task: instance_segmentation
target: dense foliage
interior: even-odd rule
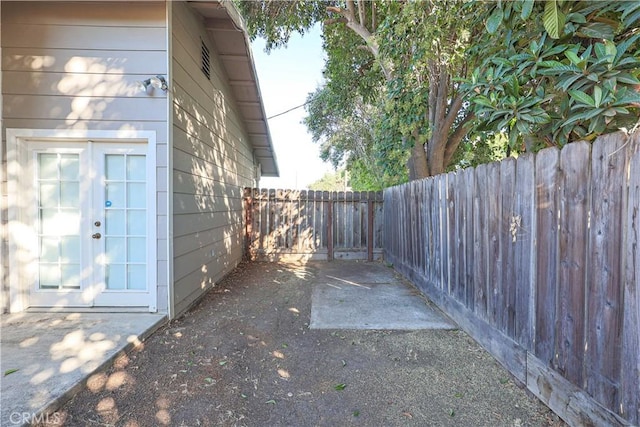
[[[315,140],[322,144],[322,158],[348,168],[353,183],[372,189],[483,162],[499,159],[506,155],[552,145],[562,145],[578,139],[592,139],[601,134],[635,126],[640,115],[640,1],[524,0],[486,2],[478,0],[360,1],[280,1],[238,2],[253,36],[266,37],[268,48],[284,45],[294,31],[303,33],[318,22],[323,26],[323,44],[328,56],[324,71],[325,82],[309,96],[306,123]]]
[[[349,179],[348,173],[343,167],[333,172],[327,172],[319,179],[308,186],[309,190],[320,191],[347,191],[351,189],[351,183]]]
[[[469,91],[474,110],[486,129],[507,131],[511,148],[518,151],[532,150],[542,146],[561,145],[580,139],[591,140],[601,134],[635,126],[640,115],[640,30],[640,1],[601,2],[589,1],[561,1],[535,2],[528,0],[485,4],[487,35],[472,48],[486,53],[486,60],[476,69],[463,87]]]

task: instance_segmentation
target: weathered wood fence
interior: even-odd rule
[[[405,275],[487,349],[537,396],[570,424],[576,426],[639,425],[640,418],[640,131],[629,137],[621,133],[601,137],[591,145],[583,142],[566,145],[561,151],[552,147],[538,153],[431,178],[387,189],[384,193],[384,258]]]
[[[247,258],[255,260],[307,259],[331,260],[335,258],[344,259],[380,259],[382,255],[382,205],[383,201],[382,192],[342,192],[259,189],[246,188],[245,192],[246,236],[245,246]]]

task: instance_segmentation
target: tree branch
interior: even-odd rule
[[[371,29],[374,33],[375,32],[377,28],[376,15],[376,3],[374,0],[371,5],[372,10]]]
[[[451,162],[455,153],[459,146],[462,139],[466,136],[469,131],[468,125],[475,117],[475,113],[469,112],[458,126],[452,135],[448,139],[446,148],[445,152],[444,163],[447,167]]]
[[[346,18],[342,17],[338,18],[327,19],[324,21],[325,25],[330,25],[338,23],[342,23],[345,24],[348,22]]]
[[[435,127],[435,118],[437,98],[437,90],[429,90],[428,103],[428,120],[429,128],[433,130]],[[431,88],[436,88],[434,73],[433,74],[434,65],[433,60],[429,60],[428,64],[429,76],[428,74],[429,86]]]
[[[448,114],[443,120],[442,124],[442,128],[448,134],[449,130],[453,125],[463,104],[463,99],[459,94],[452,102],[449,108]]]
[[[355,21],[355,7],[354,0],[347,0],[346,5],[347,3],[347,8],[349,17],[351,21]]]
[[[366,17],[365,4],[364,0],[359,0],[357,4],[358,8],[359,18],[359,22],[362,26],[366,25]]]
[[[347,10],[334,6],[329,6],[325,9],[329,12],[333,12],[339,14],[346,19],[346,26],[352,30],[364,40],[369,50],[378,61],[387,81],[391,80],[391,73],[382,62],[379,52],[379,47],[370,30],[366,28],[366,26],[357,22],[355,16],[355,5],[353,0],[347,0]]]

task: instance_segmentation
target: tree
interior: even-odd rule
[[[458,13],[463,11],[463,1],[386,2],[382,1],[308,2],[298,0],[286,1],[239,2],[239,6],[247,18],[252,36],[266,37],[268,48],[285,44],[293,30],[303,32],[316,22],[323,22],[325,43],[329,58],[325,73],[328,87],[336,94],[352,91],[353,96],[345,96],[345,100],[375,99],[379,106],[384,101],[383,117],[378,127],[379,153],[385,167],[391,167],[389,160],[399,161],[403,156],[394,155],[400,150],[407,152],[409,174],[412,180],[444,172],[469,129],[473,114],[465,111],[463,98],[455,79],[463,77],[475,59],[462,55],[471,34],[478,31],[466,27],[468,21],[459,19]],[[365,90],[378,76],[382,76],[382,92]],[[345,74],[360,73],[360,79],[343,79]],[[362,61],[362,52],[368,53],[368,60]]]
[[[479,7],[486,7],[484,16],[487,32],[476,48],[486,53],[486,59],[472,74],[464,87],[471,93],[472,108],[487,129],[508,131],[510,148],[517,151],[533,150],[541,146],[558,145],[581,139],[592,140],[601,134],[636,125],[640,114],[640,29],[640,1],[601,2],[581,1],[547,1],[519,0],[488,5],[478,1]]]
[[[316,191],[346,191],[351,188],[347,171],[343,168],[332,172],[328,172],[318,180],[308,185],[308,189]]]
[[[403,170],[393,169],[390,165],[384,166],[379,160],[376,148],[375,136],[379,111],[375,104],[367,103],[361,98],[345,102],[344,98],[337,95],[332,91],[330,86],[322,86],[309,95],[307,107],[308,116],[303,120],[315,141],[321,144],[320,155],[323,160],[331,163],[335,168],[344,167],[349,171],[354,189],[358,191],[371,190],[380,190],[386,187],[406,182],[407,177]]]

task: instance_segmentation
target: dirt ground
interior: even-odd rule
[[[295,265],[252,263],[242,265],[204,297],[202,301],[185,315],[161,328],[138,349],[118,359],[109,371],[93,374],[85,389],[58,411],[56,418],[65,426],[452,426],[564,426],[551,411],[515,383],[514,379],[462,331],[362,331],[309,329],[312,286],[322,264]]]

